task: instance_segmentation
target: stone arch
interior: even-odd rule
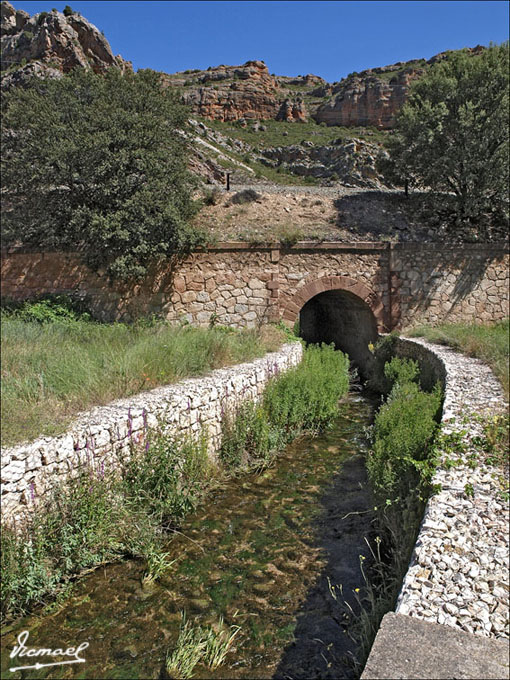
[[[296,292],[292,299],[285,307],[282,314],[283,321],[291,325],[298,319],[301,310],[308,301],[317,295],[324,292],[336,290],[341,291],[345,291],[359,298],[368,305],[376,320],[378,332],[387,332],[387,328],[384,317],[384,306],[378,294],[371,290],[368,286],[349,277],[341,276],[329,276],[317,279],[308,283]]]

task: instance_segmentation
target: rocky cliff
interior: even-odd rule
[[[409,67],[393,75],[390,80],[383,79],[374,74],[363,74],[345,79],[331,89],[331,98],[317,109],[314,117],[316,122],[331,125],[348,127],[353,126],[369,126],[381,129],[388,129],[393,127],[395,116],[407,99],[410,84],[423,73],[425,69]]]
[[[196,70],[173,74],[163,74],[165,85],[182,88],[184,102],[190,106],[196,115],[215,120],[228,121],[266,120],[271,119],[290,121],[307,120],[307,112],[300,95],[293,97],[288,89],[283,89],[278,78],[270,75],[264,61],[253,60],[239,66],[228,66],[222,65],[202,71]]]
[[[181,87],[184,101],[190,105],[195,115],[222,121],[264,120],[273,119],[294,122],[312,120],[329,125],[351,127],[375,127],[382,130],[393,128],[395,116],[407,98],[412,81],[422,76],[430,65],[448,56],[449,52],[444,52],[428,60],[422,59],[398,63],[354,73],[335,83],[329,83],[318,76],[311,74],[294,78],[270,75],[263,61],[250,61],[241,66],[217,66],[206,71],[196,70],[164,75],[167,85]],[[480,46],[470,49],[470,53],[477,53],[484,48]]]
[[[73,13],[67,16],[55,10],[48,12],[42,12],[32,16],[22,10],[17,10],[8,2],[4,0],[1,4],[2,87],[7,87],[21,82],[27,77],[34,74],[41,76],[57,77],[61,73],[65,73],[76,67],[90,68],[99,73],[112,66],[125,70],[132,66],[119,56],[114,56],[107,40],[96,27],[78,13]]]
[[[379,67],[351,74],[337,83],[323,85],[312,91],[312,95],[328,99],[318,107],[314,115],[315,122],[338,126],[371,126],[380,129],[388,129],[393,127],[396,115],[407,99],[411,83],[422,76],[430,65],[448,57],[451,52],[442,52],[427,61],[424,59],[401,62],[383,67]],[[483,46],[468,49],[471,54],[476,54],[483,50]]]
[[[252,60],[238,66],[219,66],[162,75],[164,84],[179,89],[194,115],[212,122],[190,120],[194,127],[189,140],[194,142],[190,163],[194,172],[209,183],[223,183],[225,171],[236,181],[256,180],[286,183],[298,176],[313,183],[353,185],[363,187],[380,187],[382,182],[376,171],[375,158],[381,150],[388,129],[392,127],[396,114],[406,100],[411,82],[420,77],[431,64],[447,57],[449,53],[442,53],[427,61],[423,59],[399,63],[351,74],[337,83],[329,83],[319,76],[311,74],[293,77],[270,74],[264,61]],[[3,0],[1,9],[2,89],[21,84],[32,75],[56,78],[76,67],[85,68],[100,73],[111,67],[130,70],[131,64],[114,55],[106,38],[96,27],[76,12],[41,12],[32,16]],[[475,53],[485,48],[478,47],[469,51]]]

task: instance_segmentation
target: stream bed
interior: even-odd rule
[[[100,568],[76,583],[71,596],[62,605],[36,612],[10,626],[2,639],[2,678],[87,678],[164,678],[165,657],[177,640],[182,612],[196,625],[215,624],[222,616],[227,625],[241,626],[224,664],[213,671],[200,665],[195,668],[193,678],[275,678],[288,679],[357,678],[350,656],[357,651],[350,636],[344,607],[333,598],[329,585],[342,586],[344,598],[355,608],[354,589],[363,587],[359,555],[370,558],[365,536],[371,535],[371,501],[366,486],[363,427],[371,422],[375,404],[358,394],[350,394],[343,402],[333,428],[316,438],[304,437],[289,445],[271,468],[261,474],[247,473],[232,479],[210,493],[198,510],[188,517],[168,545],[169,560],[176,560],[156,583],[141,586],[144,564],[132,560]],[[20,631],[29,631],[28,647],[63,649],[88,641],[90,646],[81,653],[87,663],[8,672],[11,667],[47,661],[50,657],[9,659]]]

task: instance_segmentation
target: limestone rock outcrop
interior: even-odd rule
[[[381,129],[388,129],[393,127],[396,115],[407,99],[411,83],[422,76],[429,66],[448,57],[451,52],[447,51],[434,56],[427,61],[423,59],[401,62],[387,66],[374,68],[351,74],[339,82],[331,85],[327,83],[321,84],[310,93],[311,96],[329,98],[326,102],[318,107],[313,117],[319,123],[340,126],[371,126]],[[466,49],[472,54],[477,54],[485,48],[481,46]]]
[[[41,12],[32,16],[21,10],[17,10],[5,0],[1,2],[1,29],[2,75],[7,78],[5,85],[19,84],[30,75],[55,77],[56,72],[66,73],[75,67],[90,68],[98,74],[113,66],[124,70],[132,68],[129,62],[124,61],[122,57],[114,55],[107,40],[95,26],[76,12],[67,16],[55,10],[48,12]],[[21,68],[21,73],[14,73]]]
[[[409,68],[399,72],[388,81],[380,78],[375,75],[352,76],[344,80],[336,87],[332,89],[333,98],[318,108],[315,118],[318,123],[324,122],[328,125],[347,126],[371,126],[381,129],[388,129],[393,127],[395,116],[406,100],[411,82],[422,74],[425,70]]]
[[[299,176],[311,176],[327,180],[339,181],[345,186],[354,186],[370,188],[378,188],[384,185],[376,169],[375,163],[380,150],[378,146],[359,139],[354,138],[349,140],[339,139],[332,145],[324,146],[316,146],[311,142],[305,142],[299,145],[293,145],[263,149],[261,153],[261,162],[275,168],[284,167],[286,171]]]
[[[308,113],[305,105],[302,99],[300,98],[293,102],[289,97],[283,101],[277,114],[276,119],[290,122],[297,121],[301,121],[306,122],[308,118]]]
[[[183,101],[190,106],[194,114],[207,118],[224,121],[277,119],[291,121],[306,121],[308,114],[302,98],[293,98],[289,90],[281,87],[279,79],[269,74],[266,64],[262,61],[254,60],[239,66],[230,66],[222,65],[202,71],[198,70],[163,75],[165,85],[183,88]],[[315,79],[319,77],[310,75],[300,79],[287,79],[291,81],[298,80],[300,84],[308,79]]]

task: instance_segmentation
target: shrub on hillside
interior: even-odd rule
[[[261,198],[261,194],[252,189],[247,189],[242,191],[238,192],[232,196],[231,201],[232,204],[243,204],[251,202],[255,202]]]

